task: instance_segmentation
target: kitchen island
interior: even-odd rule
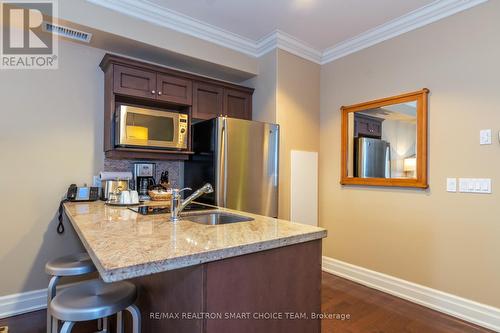
[[[216,210],[253,218],[252,221],[218,225],[207,225],[191,222],[188,214],[178,223],[170,223],[167,215],[141,215],[125,208],[106,207],[102,202],[80,203],[64,203],[65,212],[97,268],[102,279],[107,282],[129,279],[138,286],[139,294],[137,304],[142,311],[142,332],[320,332],[320,320],[313,317],[315,313],[320,313],[321,263],[321,239],[327,236],[324,229],[226,209]]]

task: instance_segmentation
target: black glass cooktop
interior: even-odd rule
[[[142,206],[130,207],[128,208],[133,211],[142,215],[147,215],[166,214],[170,213],[170,207],[168,206],[156,206],[140,205]],[[183,210],[186,211],[192,211],[205,210],[216,209],[216,208],[195,203],[191,203]]]

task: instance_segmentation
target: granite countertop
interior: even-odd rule
[[[69,202],[64,204],[65,212],[105,282],[113,282],[199,264],[236,256],[324,238],[327,234],[325,229],[262,216],[225,209],[210,210],[210,212],[221,211],[252,217],[254,221],[219,225],[207,225],[190,222],[189,215],[184,216],[182,221],[175,223],[169,222],[169,215],[140,215],[126,208],[106,206],[103,202]],[[200,214],[199,210],[192,214]]]

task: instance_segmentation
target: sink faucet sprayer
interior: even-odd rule
[[[170,222],[176,222],[180,220],[179,214],[183,211],[185,207],[202,195],[208,193],[212,193],[213,189],[212,184],[207,183],[184,200],[181,199],[181,192],[188,190],[192,190],[191,188],[177,189],[172,189],[171,206],[171,215]]]

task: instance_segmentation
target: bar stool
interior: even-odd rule
[[[76,322],[94,320],[118,314],[117,333],[123,333],[123,325],[121,311],[126,310],[132,315],[133,323],[133,333],[140,333],[141,319],[140,311],[134,303],[137,296],[137,291],[135,285],[129,282],[124,281],[112,283],[105,283],[98,279],[86,281],[65,289],[58,293],[51,302],[49,308],[53,317],[64,322],[61,329],[60,333],[69,333]]]
[[[45,269],[47,274],[52,275],[48,286],[47,307],[47,333],[50,333],[57,330],[57,320],[54,322],[49,310],[49,306],[56,293],[56,287],[61,277],[77,276],[87,274],[96,271],[95,267],[87,253],[77,253],[52,260],[46,263]],[[107,322],[104,321],[105,329],[107,329]],[[99,323],[99,329],[101,329],[101,323]]]

